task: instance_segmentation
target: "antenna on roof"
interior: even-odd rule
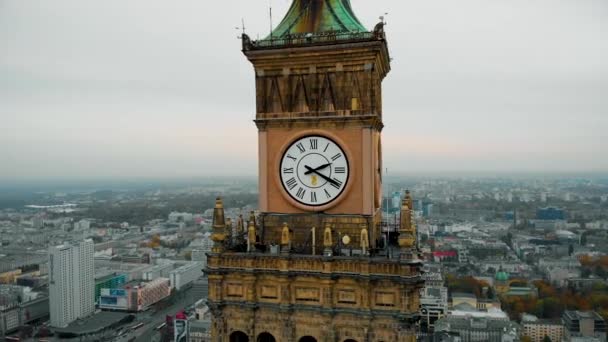
[[[241,27],[235,27],[235,28],[238,32],[239,30],[242,31],[242,34],[241,36],[237,36],[238,39],[242,39],[242,35],[243,35],[245,35],[246,31],[244,18],[242,18],[242,22]]]
[[[382,25],[387,25],[386,17],[387,17],[389,13],[387,12],[385,12],[384,15],[383,15],[379,17],[380,21],[384,24]]]
[[[273,1],[269,0],[269,17],[270,35],[271,40],[272,38],[273,25],[272,14],[272,2]]]

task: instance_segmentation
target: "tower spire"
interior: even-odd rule
[[[412,209],[413,205],[413,200],[408,189],[402,202],[401,211],[401,216],[399,234],[399,245],[403,253],[404,252],[414,247],[416,239],[416,233],[413,221],[413,213]]]
[[[349,0],[294,0],[287,14],[278,26],[271,33],[270,38],[278,38],[293,35],[312,33],[335,32],[366,32],[368,31],[359,20],[354,13]]]
[[[212,227],[213,231],[212,237],[212,241],[214,241],[214,245],[212,249],[213,253],[221,253],[224,248],[223,244],[226,239],[226,224],[225,219],[224,208],[222,199],[217,197],[213,215],[213,223]]]

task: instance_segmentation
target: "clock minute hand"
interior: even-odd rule
[[[308,171],[304,174],[307,175],[308,175],[315,172],[326,168],[332,165],[332,163],[328,163],[320,166],[314,169],[311,169],[307,167],[308,169]]]
[[[315,170],[308,166],[305,166],[306,169],[312,173],[315,173],[328,182],[334,185],[339,187],[340,185],[340,184],[330,178]]]

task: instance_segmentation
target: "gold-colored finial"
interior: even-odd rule
[[[257,226],[255,213],[256,212],[252,211],[250,213],[249,221],[253,223],[254,226]]]
[[[217,198],[214,210],[213,219],[213,228],[216,229],[223,229],[226,225],[224,213],[224,209],[223,202],[221,198]]]
[[[281,240],[281,245],[283,246],[287,246],[291,243],[290,230],[287,223],[284,223],[284,225],[282,229]]]
[[[413,223],[413,200],[409,190],[407,190],[404,197],[401,210],[401,216],[399,234],[399,246],[404,249],[408,249],[414,247],[416,240],[416,234],[415,229]]]
[[[407,204],[411,211],[412,209],[413,211],[413,198],[412,198],[410,190],[406,190],[405,194],[405,198],[404,198]]]
[[[212,250],[212,252],[216,253],[220,253],[224,250],[223,244],[226,239],[226,232],[225,230],[226,226],[226,222],[224,212],[223,203],[219,196],[216,200],[216,204],[214,209],[213,218],[213,223],[212,227],[213,231],[211,238],[214,243]]]
[[[256,230],[253,220],[249,222],[248,231],[248,242],[247,240],[248,247],[248,251],[252,252],[253,251],[255,250],[255,245],[257,241],[257,237]]]
[[[363,253],[367,254],[368,251],[370,246],[369,241],[369,236],[366,224],[361,226],[360,239],[360,247]]]
[[[327,224],[324,232],[324,246],[325,248],[329,248],[333,247],[333,242],[331,225]]]

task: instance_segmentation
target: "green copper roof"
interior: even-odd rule
[[[356,17],[353,11],[349,0],[294,0],[287,14],[280,24],[276,27],[272,33],[272,38],[280,38],[289,35],[295,35],[308,33],[339,32],[367,32],[367,30]]]
[[[498,271],[496,275],[496,280],[501,281],[508,281],[510,276],[509,275],[508,273],[503,271]]]

